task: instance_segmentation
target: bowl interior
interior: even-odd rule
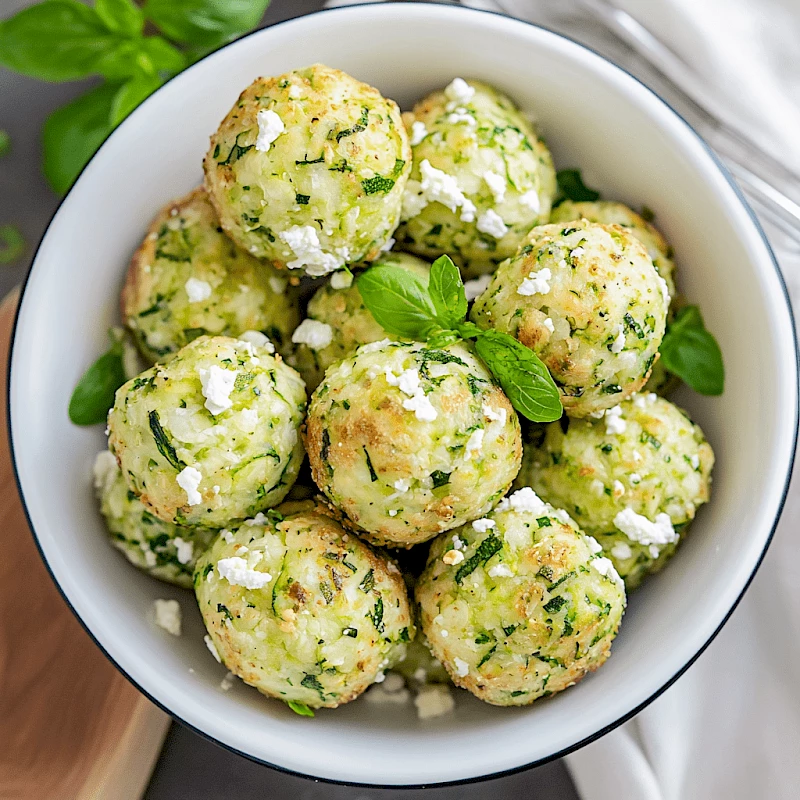
[[[791,460],[796,416],[796,363],[790,313],[767,247],[743,204],[702,144],[677,116],[633,79],[585,49],[546,31],[495,15],[436,5],[389,4],[337,10],[289,22],[250,36],[200,62],[152,96],[111,136],[71,191],[44,238],[23,298],[14,347],[11,380],[11,429],[20,485],[44,556],[70,603],[107,653],[145,691],[180,719],[236,750],[279,767],[326,779],[378,784],[421,784],[467,779],[519,768],[574,746],[623,718],[671,680],[709,640],[741,593],[763,552],[779,510]],[[710,400],[688,393],[678,398],[705,430],[717,453],[713,503],[704,508],[672,565],[633,595],[609,664],[576,688],[526,709],[505,710],[487,706],[460,691],[456,713],[423,724],[412,707],[383,707],[363,701],[306,720],[240,684],[226,694],[218,688],[226,671],[209,656],[192,596],[138,574],[108,545],[92,494],[90,474],[94,454],[105,445],[102,430],[74,428],[65,416],[70,393],[85,367],[106,347],[106,330],[117,318],[117,298],[127,261],[157,208],[198,184],[208,137],[240,93],[257,75],[271,75],[315,62],[326,62],[376,86],[404,107],[458,75],[492,82],[534,113],[559,167],[581,166],[588,184],[602,188],[604,196],[651,207],[676,252],[681,290],[702,309],[725,354],[727,385],[724,396]],[[176,640],[147,619],[152,600],[159,597],[178,597],[184,609],[185,632]]]

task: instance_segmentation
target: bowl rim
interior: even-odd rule
[[[418,7],[430,6],[448,9],[447,13],[497,16],[523,26],[530,27],[584,50],[634,81],[672,114],[703,149],[732,190],[740,205],[745,211],[764,246],[781,289],[791,329],[791,342],[794,353],[794,401],[792,449],[776,515],[757,561],[734,602],[709,637],[673,676],[635,707],[590,735],[556,752],[522,765],[474,777],[422,783],[388,784],[349,781],[317,776],[278,765],[228,744],[180,717],[141,685],[110,655],[84,621],[55,577],[33,525],[19,475],[12,423],[11,398],[17,336],[21,310],[41,247],[53,223],[81,177],[118,129],[127,123],[128,118],[110,132],[78,174],[69,190],[59,201],[34,250],[30,267],[21,285],[10,338],[6,374],[6,404],[5,421],[13,476],[27,524],[40,557],[54,585],[70,611],[103,655],[135,688],[172,719],[212,743],[230,752],[273,770],[295,777],[327,784],[365,788],[407,790],[468,785],[520,774],[564,757],[601,738],[634,717],[671,687],[705,651],[724,627],[748,590],[768,551],[783,513],[796,460],[800,422],[800,347],[794,313],[787,285],[771,245],[757,216],[725,164],[688,120],[660,95],[627,69],[580,41],[544,26],[496,11],[434,1],[429,3],[414,3]],[[237,45],[240,41],[306,18],[364,8],[408,7],[406,0],[387,0],[382,2],[369,1],[321,9],[253,30],[213,51],[167,81],[139,105],[144,105],[166,85],[220,51]],[[129,116],[137,114],[138,106]]]

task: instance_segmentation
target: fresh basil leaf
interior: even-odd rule
[[[47,81],[67,81],[81,79],[97,72],[100,61],[118,46],[122,38],[107,28],[97,11],[75,0],[49,0],[23,10],[0,24],[0,64],[20,73]]]
[[[419,277],[408,271],[389,264],[373,266],[361,274],[356,282],[364,304],[378,323],[389,333],[396,336],[423,341],[438,328],[435,309],[430,299],[427,286]]]
[[[70,420],[77,425],[91,425],[105,422],[109,410],[113,405],[116,390],[125,383],[126,379],[123,367],[121,343],[115,342],[110,349],[89,367],[76,386],[71,397],[68,411]]]
[[[11,138],[9,134],[4,130],[0,130],[0,157],[4,157],[10,152],[11,148]]]
[[[585,186],[580,171],[576,169],[568,169],[559,171],[556,176],[559,189],[564,198],[575,202],[594,201],[600,199],[600,193]]]
[[[311,717],[315,717],[314,711],[305,704],[297,701],[286,701],[289,708],[297,714],[302,716]]]
[[[441,330],[434,333],[427,338],[427,343],[430,348],[437,349],[442,349],[458,341],[463,338],[457,331],[449,330]]]
[[[45,176],[53,189],[60,194],[65,193],[85,165],[113,128],[111,121],[111,112],[119,86],[102,85],[55,111],[45,122],[43,133],[43,168]]]
[[[464,321],[467,313],[467,302],[463,282],[459,271],[449,256],[443,255],[432,264],[428,289],[431,300],[443,327],[453,328]]]
[[[170,77],[185,68],[189,64],[186,56],[159,35],[123,41],[118,47],[108,53],[98,64],[97,71],[110,82],[121,82],[144,73],[148,75],[158,75],[163,78]]]
[[[680,310],[664,336],[659,352],[667,370],[677,375],[696,391],[704,395],[721,395],[724,390],[724,366],[721,351],[715,337],[705,328],[698,306],[688,306]]]
[[[95,0],[94,8],[98,16],[106,27],[111,31],[118,33],[124,36],[135,37],[140,35],[144,26],[144,15],[140,8],[130,0]]]
[[[559,392],[547,368],[534,352],[509,335],[498,331],[486,330],[477,338],[475,346],[478,354],[498,380],[515,409],[532,422],[548,422],[558,420],[563,412]]]
[[[143,7],[144,15],[157,25],[165,35],[173,41],[210,48],[216,47],[258,25],[269,3],[269,0],[146,0]]]
[[[16,225],[7,224],[0,226],[0,264],[9,264],[18,260],[25,253],[25,240]]]
[[[461,324],[457,325],[456,330],[462,338],[475,338],[483,334],[483,330],[473,323],[471,322],[462,322]]]
[[[158,75],[149,75],[142,73],[140,75],[132,77],[121,86],[115,95],[111,110],[111,124],[115,127],[126,117],[145,99],[164,83]]]

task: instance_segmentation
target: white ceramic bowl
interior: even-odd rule
[[[249,36],[203,60],[167,84],[135,111],[105,143],[66,198],[43,239],[23,296],[13,349],[10,383],[11,430],[19,482],[40,549],[63,594],[99,645],[134,683],[177,718],[225,746],[279,768],[329,780],[384,785],[418,785],[474,779],[535,764],[586,743],[633,714],[675,679],[714,636],[744,591],[765,551],[782,505],[794,448],[797,414],[797,365],[791,313],[772,255],[742,198],[701,140],[670,108],[633,78],[583,47],[549,32],[501,16],[448,6],[390,4],[339,9],[288,22]],[[107,543],[89,483],[93,456],[105,443],[101,429],[80,429],[69,424],[66,411],[71,391],[84,369],[106,346],[106,329],[117,317],[117,297],[126,264],[157,208],[199,183],[208,137],[245,86],[258,76],[276,74],[314,62],[326,62],[374,85],[404,106],[459,75],[494,83],[535,114],[558,166],[581,166],[590,185],[602,187],[606,196],[651,207],[676,251],[682,292],[701,306],[708,325],[721,342],[727,370],[726,394],[713,400],[686,393],[682,400],[707,434],[718,455],[713,495],[672,564],[633,595],[608,665],[573,689],[524,709],[491,708],[460,691],[456,713],[429,722],[418,722],[413,708],[383,707],[361,701],[307,720],[240,683],[227,694],[218,688],[226,670],[210,658],[192,597],[138,574]],[[153,599],[179,597],[185,614],[185,635],[174,639],[147,620]]]

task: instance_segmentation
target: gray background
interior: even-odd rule
[[[254,800],[291,798],[298,800],[377,800],[383,798],[424,798],[428,800],[476,800],[480,798],[523,798],[527,800],[578,800],[565,766],[560,761],[514,776],[468,786],[411,791],[399,790],[378,790],[333,786],[285,775],[253,763],[218,747],[178,724],[173,724],[145,796],[146,800]],[[8,131],[12,139],[12,152],[0,161],[0,224],[13,223],[21,229],[27,243],[26,253],[17,263],[0,267],[0,297],[21,282],[27,273],[34,250],[58,204],[58,199],[47,186],[40,169],[40,133],[43,122],[50,112],[84,91],[92,83],[47,84],[20,76],[0,68],[0,129]],[[322,6],[324,0],[274,0],[263,21],[265,25],[314,11]],[[32,0],[0,0],[0,19],[9,16],[22,7],[32,4]]]

